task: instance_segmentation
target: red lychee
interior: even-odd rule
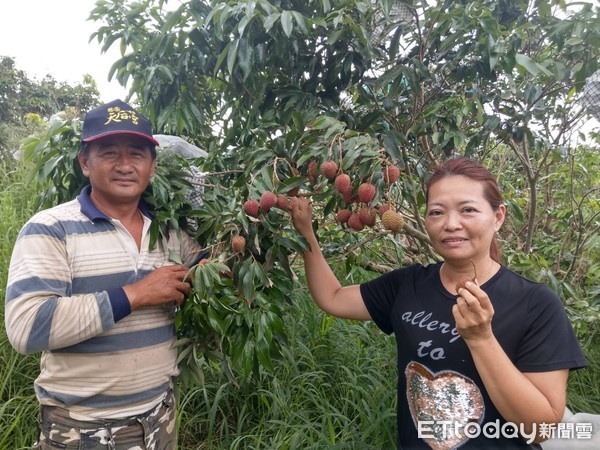
[[[364,207],[360,209],[359,213],[359,217],[361,221],[364,225],[369,226],[371,227],[375,225],[376,221],[377,214],[375,209],[370,207]]]
[[[364,225],[360,219],[359,214],[357,213],[352,213],[350,217],[349,218],[347,223],[350,228],[357,231],[361,231],[364,229]]]
[[[338,221],[342,223],[346,223],[350,217],[352,213],[350,210],[346,209],[342,209],[337,212],[336,217]]]
[[[231,245],[232,250],[236,253],[243,253],[245,248],[246,242],[245,238],[242,236],[237,235],[232,238]]]
[[[335,186],[338,191],[339,192],[344,195],[345,194],[350,193],[352,190],[352,186],[350,177],[346,174],[341,174],[336,177],[335,182]]]
[[[321,166],[321,172],[325,178],[329,179],[333,179],[336,176],[338,168],[337,164],[333,161],[332,160],[328,160],[328,161],[323,162]]]
[[[358,196],[353,194],[352,190],[349,191],[343,194],[343,198],[346,205],[350,205],[354,203],[358,200]]]
[[[276,205],[277,201],[277,197],[274,193],[269,191],[266,191],[261,195],[259,203],[261,210],[268,212],[272,207]]]
[[[387,211],[391,209],[391,207],[389,203],[385,203],[385,204],[380,205],[378,209],[378,213],[380,217]]]
[[[370,183],[362,183],[358,189],[358,193],[359,201],[363,203],[370,203],[374,198],[376,194],[376,189],[374,185]]]
[[[387,165],[389,166],[385,166],[382,170],[383,174],[384,181],[385,179],[386,184],[390,185],[397,181],[399,178],[400,174],[400,170],[397,166],[391,165]]]
[[[250,199],[245,202],[243,206],[244,212],[248,215],[252,217],[258,217],[259,213],[259,204],[257,201]]]
[[[277,197],[276,207],[277,207],[283,210],[288,211],[290,208],[290,202],[289,198],[282,194],[278,194]]]

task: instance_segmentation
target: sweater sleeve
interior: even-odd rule
[[[37,215],[23,227],[17,239],[10,262],[5,299],[5,321],[6,331],[10,342],[19,353],[25,354],[66,347],[86,340],[113,326],[115,322],[112,300],[117,309],[123,311],[127,306],[122,304],[123,298],[116,292],[112,294],[105,292],[72,295],[72,271],[70,267],[65,241],[65,230],[61,223],[57,222],[46,216]]]

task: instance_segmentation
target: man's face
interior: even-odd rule
[[[78,158],[84,175],[89,178],[94,201],[102,206],[137,205],[142,194],[148,185],[151,177],[155,174],[156,161],[151,152],[150,143],[146,140],[138,136],[125,134],[117,134],[92,141],[88,145],[88,150],[86,154],[79,154]]]

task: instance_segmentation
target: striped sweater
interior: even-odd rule
[[[177,374],[174,322],[174,303],[131,311],[128,300],[122,287],[137,281],[156,268],[169,263],[169,255],[176,252],[188,267],[198,260],[199,246],[184,233],[181,238],[172,232],[167,243],[161,242],[154,250],[149,251],[149,212],[140,204],[145,221],[140,251],[132,238],[119,221],[111,219],[99,211],[89,199],[90,188],[88,185],[75,200],[38,213],[23,226],[15,245],[10,263],[5,302],[5,323],[9,340],[17,351],[24,354],[42,351],[40,373],[33,386],[40,404],[67,407],[73,417],[82,420],[121,418],[139,414],[148,410],[161,401],[171,384],[171,378]]]

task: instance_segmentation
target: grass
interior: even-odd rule
[[[9,344],[4,329],[4,301],[0,313],[1,326],[0,343],[0,449],[14,449],[25,448],[33,443],[35,438],[35,427],[34,422],[37,412],[37,401],[34,396],[33,385],[39,366],[39,355],[23,356],[16,353]],[[0,188],[0,292],[4,300],[8,266],[14,242],[22,225],[31,216],[34,193],[22,183],[26,176],[24,170],[11,161],[0,166],[1,179]]]
[[[288,344],[275,364],[274,374],[261,376],[251,387],[238,389],[228,382],[227,378],[212,367],[205,367],[206,383],[202,386],[179,388],[180,449],[185,450],[250,449],[393,449],[396,444],[396,389],[395,344],[392,337],[383,335],[372,323],[359,323],[331,318],[319,311],[308,297],[304,288],[293,294],[293,304],[287,313]],[[24,356],[16,354],[10,345],[2,328],[0,332],[0,449],[25,449],[34,442],[37,405],[32,386],[39,369],[39,355]],[[35,193],[23,185],[24,171],[6,163],[0,169],[0,290],[4,293],[7,271],[14,241],[21,226],[30,217]],[[568,388],[568,406],[574,412],[600,413],[600,351],[597,336],[587,336],[583,344],[591,367],[571,373]],[[0,308],[2,323],[4,309]]]
[[[600,414],[600,346],[596,340],[596,344],[584,345],[583,350],[589,364],[587,368],[578,370],[571,372],[569,376],[567,406],[573,413],[584,412],[595,414]]]
[[[392,338],[383,336],[371,323],[357,323],[330,318],[323,315],[305,295],[300,294],[289,313],[289,345],[276,365],[274,376],[265,378],[250,389],[238,389],[227,383],[224,377],[218,377],[202,386],[182,393],[180,441],[184,449],[262,449],[269,448],[286,449],[311,448],[368,449],[395,448],[396,436],[395,416],[396,394],[395,342]],[[303,321],[292,321],[293,317],[302,317]]]

